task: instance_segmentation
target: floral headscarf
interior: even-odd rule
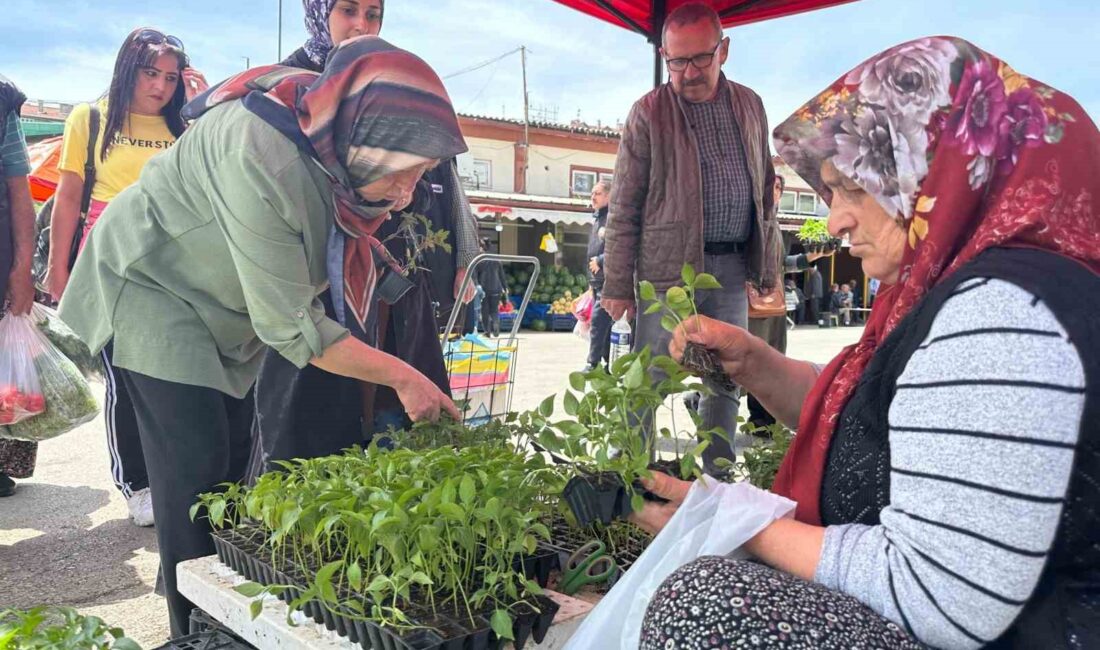
[[[819,495],[828,449],[837,420],[879,344],[937,283],[990,247],[1021,247],[1041,249],[1068,257],[1100,273],[1100,223],[1092,207],[1100,191],[1100,133],[1084,110],[1070,97],[1025,76],[964,40],[951,37],[931,37],[904,43],[871,58],[835,82],[779,126],[774,133],[777,152],[829,203],[832,198],[819,173],[826,159],[868,193],[909,230],[897,285],[879,289],[869,321],[859,342],[843,350],[823,372],[802,407],[797,439],[782,464],[773,489],[799,502],[795,517],[808,523],[820,524]]]
[[[218,104],[241,99],[247,108],[285,134],[316,160],[332,181],[338,227],[345,238],[342,277],[329,277],[333,288],[344,286],[344,301],[362,328],[365,324],[375,280],[375,256],[384,256],[384,250],[372,236],[389,212],[390,203],[370,204],[362,201],[354,190],[395,172],[406,170],[429,161],[449,159],[467,150],[451,102],[439,77],[424,61],[376,36],[362,36],[341,43],[322,74],[276,65],[253,68],[219,83],[189,103],[182,112],[186,119],[196,119]]]
[[[311,61],[318,66],[324,68],[327,56],[334,47],[333,41],[329,28],[329,19],[337,0],[303,0],[304,18],[305,26],[310,36],[303,48]]]

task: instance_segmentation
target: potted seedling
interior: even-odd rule
[[[835,251],[839,248],[840,240],[832,237],[827,228],[827,219],[807,218],[796,234],[807,253],[830,253]]]
[[[644,436],[645,423],[653,421],[658,410],[667,406],[666,398],[693,388],[685,383],[690,375],[669,357],[652,355],[647,348],[620,357],[608,371],[598,367],[585,373],[573,373],[570,377],[570,389],[563,395],[563,408],[571,419],[550,423],[537,438],[542,447],[571,463],[574,474],[562,493],[579,525],[586,526],[593,522],[608,523],[644,506],[644,489],[638,479],[651,477],[651,459],[655,456],[656,436]],[[708,443],[704,442],[678,459],[678,467],[690,473],[697,472],[695,460]],[[554,403],[553,395],[539,406],[546,419],[552,414]],[[663,427],[657,436],[672,437],[672,431]]]
[[[449,230],[433,230],[431,221],[425,215],[410,211],[404,211],[398,216],[399,222],[394,232],[381,241],[381,245],[375,247],[375,256],[385,261],[383,273],[377,287],[379,298],[388,304],[394,304],[414,286],[410,276],[421,267],[423,254],[438,249],[450,253],[452,248],[447,241]],[[404,247],[404,265],[400,264],[390,256],[385,245],[397,242]]]

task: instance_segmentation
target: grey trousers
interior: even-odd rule
[[[746,256],[741,253],[720,255],[704,255],[705,272],[713,274],[721,285],[722,289],[701,291],[695,300],[700,314],[743,328],[747,327]],[[705,379],[704,383],[713,394],[703,396],[698,407],[704,430],[719,427],[726,432],[727,440],[715,438],[703,454],[704,470],[715,471],[714,461],[719,458],[735,459],[736,455],[732,442],[737,430],[737,417],[739,401],[739,389],[732,392],[723,391]],[[655,355],[667,355],[671,334],[660,325],[661,314],[644,315],[646,305],[639,305],[634,350],[639,350],[648,345]],[[647,422],[646,435],[653,435],[653,422]],[[663,379],[663,373],[656,370],[653,374],[655,381]]]

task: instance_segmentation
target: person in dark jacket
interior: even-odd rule
[[[818,268],[815,266],[810,268],[810,274],[807,283],[806,295],[807,319],[809,323],[814,324],[819,322],[822,303],[824,297],[823,278]]]
[[[31,272],[35,216],[27,179],[29,169],[27,149],[19,121],[19,110],[26,99],[12,83],[0,74],[0,296],[4,296],[9,311],[14,314],[25,314],[29,312],[33,301],[34,290]],[[37,443],[0,438],[0,497],[9,496],[15,492],[15,484],[12,478],[29,478],[35,466]]]
[[[607,364],[609,360],[610,346],[610,331],[612,324],[612,319],[601,303],[604,280],[604,237],[608,214],[611,190],[611,181],[602,180],[597,183],[592,192],[591,199],[594,210],[594,220],[587,247],[588,271],[589,282],[594,301],[591,317],[590,344],[587,360],[586,370],[594,368],[601,363]]]
[[[503,294],[507,286],[507,282],[502,265],[498,260],[483,260],[476,270],[478,282],[482,288],[484,295],[482,300],[481,319],[482,330],[487,337],[500,336],[500,329],[499,310]],[[482,240],[483,249],[487,252],[493,252],[489,240]]]

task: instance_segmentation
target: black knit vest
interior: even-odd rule
[[[990,249],[934,287],[879,347],[840,416],[830,447],[821,489],[821,518],[825,526],[852,523],[879,525],[879,513],[890,502],[890,459],[888,413],[898,379],[916,348],[924,341],[942,305],[960,283],[973,278],[996,278],[1017,285],[1041,299],[1068,333],[1082,359],[1086,381],[1086,399],[1070,480],[1058,530],[1039,583],[1015,623],[988,648],[1100,648],[1100,398],[1100,276],[1072,261],[1049,252],[1019,249]]]

